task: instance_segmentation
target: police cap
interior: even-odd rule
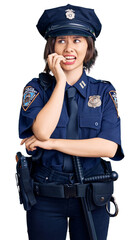
[[[85,8],[83,7],[75,6],[68,4],[68,5],[50,9],[44,11],[37,24],[37,28],[41,35],[46,39],[49,37],[54,37],[62,35],[73,35],[90,36],[94,38],[95,41],[97,37],[98,37],[101,31],[101,29],[102,25],[101,25],[100,21],[95,13],[94,9]]]

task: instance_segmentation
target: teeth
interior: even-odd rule
[[[68,57],[64,57],[68,60],[71,59],[69,60],[74,59],[76,58],[72,56],[71,56],[66,56]]]

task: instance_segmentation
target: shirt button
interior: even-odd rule
[[[95,122],[95,126],[98,126],[98,122]]]

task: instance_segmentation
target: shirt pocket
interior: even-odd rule
[[[65,128],[67,126],[67,122],[68,122],[66,118],[62,118],[62,116],[59,120],[57,125],[56,128],[58,127],[59,129],[60,127]]]
[[[66,138],[66,129],[68,121],[67,116],[66,118],[62,118],[62,116],[59,120],[57,125],[54,131],[51,136],[51,137],[58,138]]]
[[[93,115],[95,116],[90,115],[86,115],[84,116],[80,116],[79,127],[80,125],[80,137],[83,138],[92,138],[97,136],[100,131],[101,127],[101,115]]]

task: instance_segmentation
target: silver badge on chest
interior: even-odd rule
[[[70,9],[66,9],[68,10],[65,10],[66,14],[66,18],[70,19],[71,20],[75,18],[75,14],[74,10]]]
[[[99,95],[95,95],[93,96],[89,96],[88,106],[90,107],[97,108],[95,107],[100,107],[102,102],[101,101],[101,100]]]

